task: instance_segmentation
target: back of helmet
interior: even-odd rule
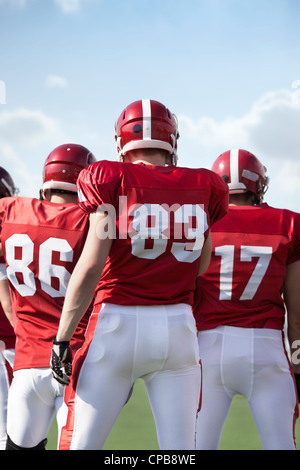
[[[57,147],[48,155],[43,168],[43,191],[48,189],[72,192],[77,192],[76,185],[78,176],[81,170],[90,164],[96,162],[96,159],[92,153],[84,146],[76,144],[64,144]]]
[[[248,192],[250,192],[255,195],[256,202],[262,202],[264,195],[268,188],[269,179],[266,175],[266,169],[257,157],[249,151],[241,149],[232,149],[223,153],[217,158],[212,167],[213,171],[223,178],[228,185],[229,190],[229,194],[238,194]]]
[[[119,158],[122,161],[127,152],[139,149],[158,149],[167,151],[172,157],[172,163],[177,164],[177,141],[179,137],[177,118],[161,103],[155,100],[143,99],[132,103],[125,108],[120,115],[115,125],[115,136]]]

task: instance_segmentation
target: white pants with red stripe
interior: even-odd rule
[[[13,349],[0,350],[0,450],[4,450],[6,445],[7,435],[7,408],[8,394],[11,381],[15,350]]]
[[[127,398],[134,381],[139,378],[144,379],[156,425],[158,442],[161,449],[195,449],[195,436],[196,416],[199,403],[201,379],[197,338],[195,323],[190,306],[184,304],[159,306],[121,306],[110,304],[103,304],[100,313],[93,313],[86,333],[86,341],[81,350],[77,352],[73,367],[72,384],[66,390],[65,398],[69,407],[67,426],[62,431],[62,435],[60,449],[101,449]]]
[[[56,416],[59,433],[63,424],[65,424],[67,411],[63,401],[64,387],[55,380],[50,368],[35,368],[23,369],[15,371],[12,383],[9,391],[8,406],[7,432],[13,443],[19,446],[29,448],[34,447],[47,437],[51,424],[56,413]]]
[[[197,418],[197,431],[196,446],[198,450],[216,450],[219,445],[220,436],[234,395],[239,394],[244,395],[247,399],[260,436],[263,448],[270,450],[295,450],[294,433],[295,422],[298,415],[298,402],[294,380],[284,346],[281,331],[269,329],[256,329],[221,326],[216,329],[198,332],[198,338],[203,377],[202,392],[202,406]]]

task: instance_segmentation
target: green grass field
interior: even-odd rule
[[[105,444],[104,450],[158,450],[155,427],[143,380],[138,380],[135,385],[133,394],[128,404],[124,407],[115,424]],[[262,450],[259,436],[254,423],[247,401],[244,397],[238,395],[234,399],[226,422],[224,427],[220,444],[220,450]],[[52,450],[56,449],[56,441],[57,437],[56,426],[54,422],[48,437],[47,449]],[[300,449],[300,420],[298,420],[296,426],[296,443]]]

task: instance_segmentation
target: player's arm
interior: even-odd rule
[[[101,229],[107,222],[107,215],[94,213],[90,215],[90,226],[86,241],[81,255],[75,267],[70,279],[67,290],[58,331],[56,337],[57,341],[69,341],[73,334],[79,321],[89,306],[93,298],[96,287],[99,281],[113,240],[109,238],[102,239],[101,235],[105,231]]]
[[[0,256],[3,256],[2,244],[0,242]]]
[[[0,302],[3,310],[11,325],[13,326],[13,319],[12,306],[11,299],[8,282],[7,279],[2,279],[4,280],[0,280]]]
[[[209,234],[203,246],[201,254],[199,272],[198,271],[198,276],[202,275],[208,269],[210,262],[212,250],[212,245],[211,234],[209,231]]]
[[[72,369],[71,364],[72,360],[69,348],[69,342],[81,318],[84,314],[92,301],[96,287],[100,279],[112,242],[112,238],[104,238],[100,235],[107,233],[104,229],[108,221],[108,216],[104,214],[92,213],[90,216],[90,226],[86,241],[83,250],[70,278],[67,289],[59,326],[52,351],[51,365],[53,376],[61,383],[65,385],[69,383],[68,375],[71,375]],[[63,373],[62,368],[64,364],[66,373]]]
[[[296,374],[300,374],[300,298],[300,260],[287,266],[284,288],[284,297],[287,313],[287,327],[288,339],[291,351],[292,367]]]

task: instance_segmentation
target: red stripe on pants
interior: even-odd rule
[[[77,384],[81,369],[87,355],[91,342],[93,338],[98,319],[98,314],[101,309],[101,305],[95,307],[90,319],[85,335],[85,340],[83,345],[80,350],[76,352],[72,367],[72,372],[71,381],[65,391],[64,400],[68,407],[68,412],[66,424],[62,429],[59,445],[59,450],[70,450],[74,428],[75,416],[75,400]]]

